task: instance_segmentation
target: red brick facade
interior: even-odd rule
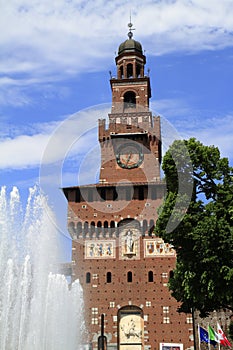
[[[73,278],[79,279],[84,291],[86,333],[84,342],[91,344],[93,349],[97,349],[101,328],[101,314],[105,315],[104,333],[107,338],[107,348],[123,350],[161,349],[166,346],[182,350],[193,346],[192,335],[192,322],[191,315],[178,314],[177,310],[178,304],[171,296],[167,286],[169,275],[175,265],[176,258],[174,249],[152,233],[157,217],[157,211],[165,194],[165,186],[160,179],[161,148],[160,119],[149,111],[150,85],[150,78],[144,75],[144,67],[146,59],[142,52],[141,44],[133,40],[131,30],[128,39],[120,45],[116,59],[117,77],[110,80],[112,91],[112,107],[107,128],[105,120],[99,120],[99,140],[101,148],[101,166],[99,183],[94,185],[78,186],[63,189],[69,203],[68,214],[68,227],[73,240],[73,254],[72,259],[74,263]]]

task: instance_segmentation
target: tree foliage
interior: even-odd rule
[[[183,141],[179,140],[174,142],[164,157],[162,166],[165,176],[167,187],[167,194],[156,224],[155,233],[174,246],[177,253],[177,264],[169,283],[172,294],[181,304],[180,311],[188,312],[192,308],[200,310],[200,314],[204,316],[209,312],[223,308],[233,309],[233,169],[229,165],[228,158],[221,158],[217,147],[204,145],[192,137],[190,140]]]
[[[229,338],[230,336],[231,341],[233,341],[233,321],[230,321],[228,332]]]

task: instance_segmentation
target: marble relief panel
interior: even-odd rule
[[[88,259],[115,258],[116,255],[115,250],[115,241],[113,240],[88,240],[86,241],[85,242],[85,258]]]
[[[119,249],[120,259],[140,259],[140,232],[137,228],[131,227],[133,228],[129,228],[123,229],[120,235]]]
[[[144,251],[145,257],[162,256],[175,256],[176,254],[175,250],[173,248],[169,243],[165,243],[161,238],[155,238],[153,239],[145,239],[144,242]]]

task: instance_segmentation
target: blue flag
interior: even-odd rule
[[[203,342],[209,343],[209,339],[207,330],[206,330],[203,328],[199,326],[199,333],[200,341],[204,341]]]

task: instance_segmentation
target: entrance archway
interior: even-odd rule
[[[123,307],[118,311],[118,350],[144,350],[144,325],[143,312],[141,308],[131,305]]]

